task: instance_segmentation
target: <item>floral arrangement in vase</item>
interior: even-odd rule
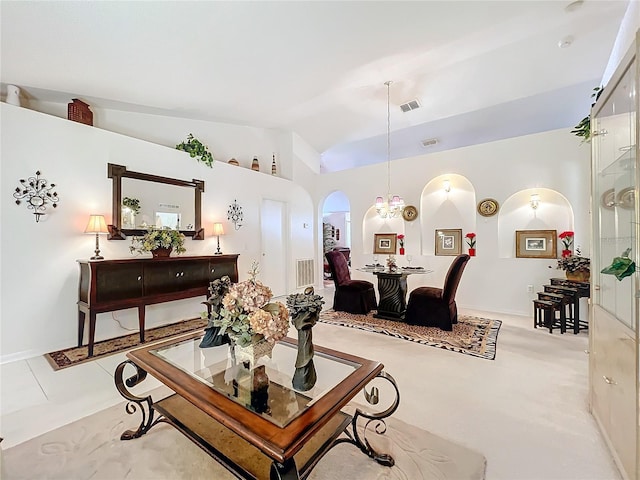
[[[590,274],[590,259],[579,255],[569,255],[569,256],[560,258],[557,263],[557,268],[565,271],[566,273],[567,279],[579,281],[588,281]]]
[[[159,257],[168,257],[173,250],[178,254],[184,253],[186,249],[184,246],[185,236],[177,230],[169,229],[157,229],[151,228],[141,237],[132,237],[130,248],[130,253],[140,253],[151,252],[154,258]]]
[[[249,274],[250,278],[242,282],[231,284],[228,291],[222,300],[222,307],[212,320],[213,325],[220,328],[220,335],[227,334],[236,345],[243,347],[261,342],[263,340],[273,345],[288,334],[289,326],[289,313],[286,307],[280,302],[269,303],[273,295],[271,289],[256,279],[259,272],[257,262],[253,262]]]
[[[397,237],[399,244],[399,253],[400,255],[404,255],[405,253],[404,243],[405,235],[403,234],[398,234]]]
[[[469,255],[471,256],[475,256],[476,235],[476,234],[472,232],[468,232],[465,236],[467,243],[469,247]]]
[[[563,243],[562,257],[569,257],[572,253],[571,246],[573,242],[574,232],[572,231],[564,231],[558,236]]]

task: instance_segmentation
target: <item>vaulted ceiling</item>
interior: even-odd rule
[[[575,125],[589,111],[592,89],[599,85],[628,1],[557,1],[269,1],[181,1],[177,2],[19,1],[0,1],[1,34],[0,83],[18,85],[30,97],[38,100],[67,102],[71,97],[84,99],[92,106],[292,130],[322,154],[322,170],[333,171],[387,160],[387,92],[384,82],[391,80],[391,158],[399,158]],[[398,105],[417,99],[421,107],[403,114]],[[423,140],[436,139],[436,144],[424,148]]]

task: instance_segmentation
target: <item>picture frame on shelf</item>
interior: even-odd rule
[[[462,253],[462,229],[435,229],[435,256],[456,256]]]
[[[556,242],[557,234],[557,230],[516,230],[516,258],[541,258],[550,259],[557,258],[557,247]]]
[[[373,254],[396,254],[397,238],[397,233],[378,233],[374,235],[374,243]]]

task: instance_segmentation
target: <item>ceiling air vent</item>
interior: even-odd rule
[[[402,112],[406,113],[410,111],[415,109],[420,108],[420,105],[417,99],[416,99],[400,105]]]
[[[430,139],[423,140],[422,143],[421,141],[423,147],[429,147],[434,145],[438,143],[438,140],[434,138]]]

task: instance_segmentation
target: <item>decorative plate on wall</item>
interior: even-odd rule
[[[409,205],[403,209],[402,215],[404,220],[407,221],[412,221],[416,219],[418,215],[418,212],[415,206]]]
[[[490,198],[487,198],[480,201],[477,206],[477,210],[480,215],[487,217],[493,216],[498,212],[499,206],[498,202],[494,199]]]
[[[627,187],[619,192],[617,196],[617,205],[623,208],[628,209],[633,209],[635,201],[635,191],[634,187]]]

